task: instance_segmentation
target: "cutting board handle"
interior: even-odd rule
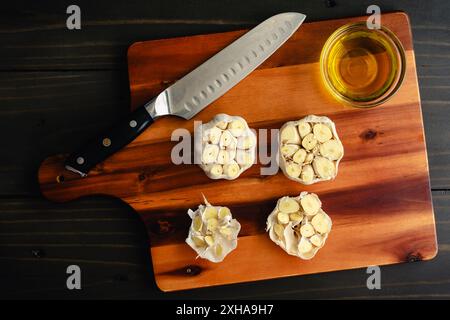
[[[67,154],[62,154],[58,155],[52,156],[43,161],[40,166],[38,173],[38,177],[42,194],[50,200],[57,202],[64,202],[73,200],[92,193],[92,189],[90,180],[98,175],[95,174],[88,177],[83,177],[79,174],[70,171],[65,168],[65,161],[67,158]]]

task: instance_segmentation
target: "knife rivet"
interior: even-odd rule
[[[102,142],[103,146],[105,147],[109,147],[111,144],[111,140],[108,138],[104,138]]]
[[[84,162],[85,161],[83,157],[78,157],[76,160],[77,164],[82,165]]]
[[[129,123],[130,127],[134,128],[135,127],[137,126],[137,122],[135,120],[131,120]]]

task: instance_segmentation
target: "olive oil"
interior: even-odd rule
[[[364,24],[356,24],[339,29],[330,38],[323,50],[321,60],[322,76],[326,77],[325,82],[333,94],[340,99],[361,106],[370,106],[378,104],[386,100],[400,85],[404,72],[404,62],[401,44],[394,39],[384,30],[368,30]]]

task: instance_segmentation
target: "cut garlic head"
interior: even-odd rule
[[[211,121],[200,126],[196,130],[196,135],[200,135],[203,138],[196,144],[195,149],[196,153],[200,155],[201,162],[200,166],[205,172],[208,177],[212,179],[223,179],[232,180],[237,178],[243,172],[252,166],[255,161],[256,155],[256,136],[243,118],[236,116],[231,116],[224,114],[217,114]]]
[[[186,242],[191,248],[195,250],[199,257],[203,258],[215,263],[220,262],[233,250],[237,247],[237,239],[241,226],[237,220],[232,218],[230,208],[211,205],[204,197],[205,205],[200,205],[196,211],[188,210],[188,214],[192,220]]]
[[[316,194],[306,192],[302,192],[298,197],[290,197],[286,196],[279,199],[275,208],[268,217],[267,222],[267,230],[272,241],[274,242],[289,254],[300,258],[304,260],[312,259],[316,254],[324,245],[332,226],[331,218],[323,211],[321,202],[319,198]]]
[[[337,175],[338,171],[338,165],[344,154],[343,146],[336,132],[335,124],[327,117],[321,117],[310,115],[298,121],[291,121],[284,124],[280,130],[279,149],[280,166],[283,172],[289,179],[308,185],[318,182],[334,179]],[[213,154],[216,150],[207,150]]]

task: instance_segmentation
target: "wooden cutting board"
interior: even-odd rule
[[[127,203],[140,215],[148,230],[150,250],[156,281],[161,290],[169,291],[379,265],[430,259],[436,255],[437,247],[424,133],[410,26],[407,15],[402,12],[382,15],[382,23],[396,33],[406,49],[407,69],[402,89],[389,102],[372,109],[357,109],[336,102],[325,90],[321,81],[318,62],[321,49],[330,34],[344,24],[367,19],[363,17],[307,23],[303,24],[290,40],[259,68],[226,94],[189,121],[172,117],[161,118],[131,144],[95,168],[85,179],[62,169],[65,155],[52,156],[45,160],[38,171],[42,193],[53,201],[67,201],[91,194],[105,194],[120,198]],[[260,164],[255,165],[235,181],[209,180],[197,165],[172,165],[170,158],[171,149],[177,142],[170,142],[171,132],[177,128],[185,128],[192,132],[194,120],[208,121],[218,113],[243,116],[252,128],[280,128],[284,122],[299,119],[309,114],[326,115],[334,120],[346,151],[336,181],[304,186],[287,179],[281,172],[272,176],[260,176]],[[242,35],[245,31],[232,32],[134,43],[128,51],[129,73],[133,108],[143,103]],[[333,228],[326,244],[312,261],[304,261],[286,254],[270,240],[265,231],[266,218],[274,207],[278,198],[285,195],[297,196],[302,190],[317,193],[323,202],[323,207],[333,220]],[[212,204],[228,206],[242,225],[238,246],[222,263],[216,264],[200,259],[184,242],[190,222],[187,212],[188,208],[195,209],[202,201],[202,192]]]

